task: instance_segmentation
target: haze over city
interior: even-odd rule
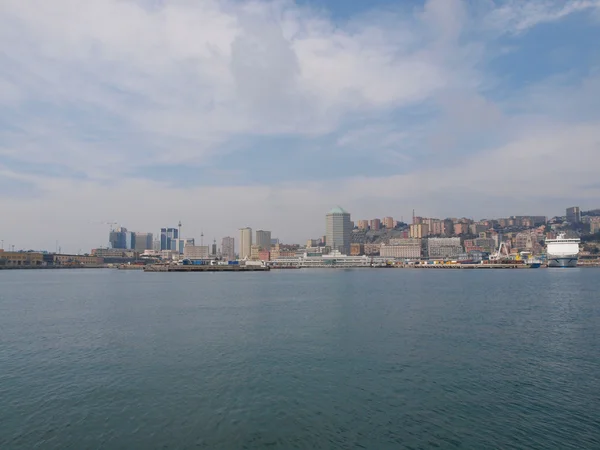
[[[562,215],[566,206],[578,205],[584,210],[598,207],[600,154],[600,49],[600,1],[477,1],[441,0],[396,2],[294,1],[195,1],[105,0],[101,2],[3,0],[0,15],[0,236],[19,248],[54,249],[57,239],[67,253],[106,245],[109,221],[134,230],[154,232],[182,221],[186,236],[205,236],[206,242],[238,234],[238,228],[267,229],[284,242],[299,242],[325,234],[324,213],[340,204],[356,219],[388,216],[409,221],[414,207],[420,216],[490,218],[514,215]]]

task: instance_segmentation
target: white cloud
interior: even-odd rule
[[[543,0],[530,0],[526,1],[516,0],[510,0],[505,2],[499,7],[492,10],[485,22],[489,26],[495,29],[516,34],[522,33],[540,24],[546,23],[555,22],[571,14],[582,12],[597,12],[600,7],[600,0],[569,0],[565,1]]]
[[[436,215],[471,213],[475,202],[482,214],[513,213],[481,199],[500,196],[511,201],[523,193],[536,201],[521,200],[522,207],[535,207],[539,198],[597,198],[598,190],[578,188],[596,182],[591,167],[599,164],[596,99],[600,88],[594,75],[580,85],[569,84],[558,91],[556,79],[525,88],[494,102],[486,94],[495,81],[483,70],[489,32],[521,34],[538,24],[557,21],[572,13],[595,10],[598,0],[466,3],[458,0],[430,0],[414,10],[376,11],[342,22],[291,1],[260,2],[174,0],[169,2],[113,0],[83,2],[75,0],[3,0],[0,12],[0,128],[0,158],[66,168],[90,176],[89,180],[34,175],[16,166],[0,167],[0,190],[25,183],[45,194],[26,199],[3,195],[1,206],[15,212],[2,222],[3,230],[24,246],[51,247],[55,239],[73,242],[70,252],[106,243],[106,229],[90,227],[89,220],[116,220],[131,229],[151,231],[181,218],[190,234],[219,238],[245,225],[268,228],[283,239],[299,241],[322,234],[324,211],[339,203],[359,216],[406,215],[415,206]],[[193,167],[210,164],[213,157],[240,150],[231,141],[260,137],[306,138],[313,159],[324,135],[349,154],[367,151],[404,175],[376,176],[270,185],[268,169],[257,186],[176,188],[163,183],[125,178],[124,174],[147,164],[185,164]],[[582,104],[589,114],[585,120],[576,113]],[[550,177],[573,182],[549,184]],[[45,217],[42,231],[38,217]]]

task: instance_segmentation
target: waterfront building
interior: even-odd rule
[[[350,251],[350,255],[353,256],[360,256],[365,254],[364,248],[364,244],[358,243],[352,243],[351,246]]]
[[[381,220],[379,219],[372,219],[370,222],[370,226],[371,230],[376,231],[380,230],[381,228]]]
[[[162,250],[161,249],[160,254],[161,259],[166,260],[179,260],[181,256],[178,251],[172,250]]]
[[[339,251],[335,250],[328,254],[310,254],[306,253],[297,255],[283,255],[275,259],[272,258],[272,265],[277,266],[284,266],[314,268],[337,267],[341,268],[348,267],[368,267],[372,265],[385,265],[387,260],[384,258],[376,258],[365,256],[350,256],[342,254]]]
[[[326,216],[326,245],[331,247],[333,250],[337,250],[344,254],[349,254],[350,248],[352,228],[351,225],[350,214],[338,206],[329,211]]]
[[[370,243],[366,244],[364,244],[364,254],[370,256],[376,256],[380,254],[380,244]]]
[[[390,239],[389,245],[383,244],[380,245],[380,256],[385,257],[411,259],[420,259],[422,255],[422,239],[410,238],[408,239]]]
[[[566,218],[567,222],[574,224],[582,223],[581,222],[581,211],[579,207],[575,206],[576,207],[571,207],[566,209]]]
[[[280,244],[278,243],[274,245],[272,245],[270,252],[270,256],[271,260],[275,259],[280,257],[281,250],[280,248]]]
[[[179,237],[179,233],[177,228],[161,228],[161,241],[160,250],[177,250],[174,246],[173,240],[178,239]]]
[[[59,254],[53,254],[53,261],[54,265],[94,265],[92,266],[103,264],[103,258],[96,256],[79,255]]]
[[[183,254],[184,258],[189,259],[209,259],[210,255],[209,254],[209,246],[205,245],[198,246],[194,245],[185,245],[183,249]]]
[[[383,219],[383,223],[386,229],[392,229],[395,227],[395,223],[393,218],[388,216]]]
[[[271,246],[271,231],[257,230],[256,233],[256,240],[255,244],[259,246],[261,250],[270,250]]]
[[[239,250],[240,259],[250,258],[252,242],[252,229],[249,227],[240,229],[240,252]]]
[[[261,249],[262,248],[258,245],[254,244],[255,245],[251,245],[250,258],[250,260],[259,260],[259,253]]]
[[[453,237],[449,238],[427,238],[427,256],[431,259],[438,259],[453,258],[464,252],[461,243],[461,239],[458,237]]]
[[[222,258],[225,260],[230,261],[235,260],[235,241],[233,237],[224,237],[222,240],[221,250]]]
[[[96,256],[100,258],[135,258],[136,253],[132,250],[122,249],[108,249],[101,248],[97,249],[91,249],[91,256]]]
[[[268,250],[260,250],[258,253],[258,259],[262,261],[270,261],[270,251]]]
[[[0,251],[0,266],[40,266],[44,264],[44,259],[42,253],[34,252],[14,252]]]

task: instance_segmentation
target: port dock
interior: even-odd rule
[[[271,270],[268,266],[256,265],[207,265],[181,265],[158,264],[154,265],[150,265],[144,266],[144,272],[263,272]]]
[[[536,268],[526,264],[511,264],[500,263],[498,264],[426,264],[404,265],[399,267],[405,268],[424,269],[529,269]],[[544,264],[537,267],[546,267]]]

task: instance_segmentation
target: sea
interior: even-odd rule
[[[111,269],[39,270],[0,270],[0,449],[516,449],[600,449],[600,269],[477,270],[364,269],[276,270],[263,273],[149,273]]]

